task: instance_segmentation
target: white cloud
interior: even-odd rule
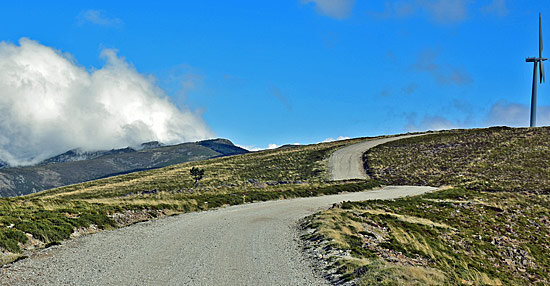
[[[115,50],[104,50],[100,56],[107,61],[101,69],[89,71],[75,63],[70,56],[31,40],[22,38],[17,45],[6,42],[0,42],[0,159],[14,165],[31,164],[73,148],[92,150],[135,146],[141,143],[154,140],[169,144],[204,139],[212,136],[211,130],[197,113],[187,110],[180,110],[173,105],[165,94],[155,83],[152,78],[141,74],[123,58],[118,57]]]
[[[388,1],[385,6],[385,10],[381,12],[371,12],[370,14],[377,18],[407,18],[420,13],[417,12],[423,12],[435,22],[441,24],[452,24],[462,22],[468,17],[468,7],[469,0],[425,0],[407,1],[399,0],[397,1]]]
[[[344,19],[349,17],[353,9],[354,3],[355,5],[355,0],[301,0],[301,3],[304,4],[312,3],[315,5],[315,9],[317,13],[328,16],[332,18],[339,19]]]
[[[79,24],[90,23],[102,26],[119,26],[122,24],[122,20],[118,18],[115,18],[107,17],[102,11],[90,9],[91,10],[82,11],[78,16]]]
[[[465,85],[472,83],[473,79],[464,67],[457,67],[446,64],[440,64],[437,59],[440,53],[437,49],[426,48],[421,50],[418,56],[417,61],[413,67],[416,70],[429,73],[439,84],[446,85],[450,84]]]
[[[292,111],[292,105],[288,99],[283,93],[280,89],[275,86],[271,86],[269,90],[272,95],[279,101],[280,101],[283,106],[289,111]]]
[[[267,150],[268,148],[268,150],[271,149],[275,149],[279,147],[277,144],[268,144]]]
[[[416,115],[414,114],[409,116],[408,120],[409,122],[405,129],[409,132],[413,132],[433,130],[443,130],[457,128],[457,126],[449,120],[443,117],[439,116],[425,116],[419,124],[415,124]]]
[[[272,143],[265,147],[258,147],[254,145],[246,145],[248,146],[238,145],[237,143],[237,146],[253,152],[256,151],[268,150],[280,148],[282,146],[277,144]],[[286,146],[291,145],[298,146],[302,144],[300,143],[290,143],[292,144],[283,145]]]
[[[427,0],[419,2],[421,6],[429,12],[433,20],[439,23],[448,24],[456,23],[461,22],[465,20],[467,16],[467,7],[468,0]]]
[[[524,104],[514,103],[510,103],[506,101],[499,101],[492,106],[486,119],[485,123],[490,126],[503,125],[514,127],[525,127],[529,126],[530,116],[530,106]],[[550,106],[537,106],[537,126],[545,126],[550,125]]]
[[[181,98],[185,98],[189,92],[196,89],[201,87],[204,79],[202,73],[198,70],[191,66],[186,64],[182,64],[175,66],[162,75],[164,86],[169,87],[167,88],[174,87],[170,89],[172,95],[178,94]]]
[[[335,140],[333,137],[329,137],[318,143],[326,143],[335,141],[346,140],[350,139],[350,137],[342,136],[338,136]]]
[[[245,149],[252,152],[266,150],[275,149],[279,147],[281,147],[276,144],[268,144],[268,147],[258,147],[254,145],[248,145],[246,146],[242,145],[238,145],[237,143],[237,146]]]
[[[234,144],[239,147],[247,150],[252,152],[264,150],[264,148],[257,147],[253,145],[244,145]]]
[[[507,15],[509,11],[506,5],[506,1],[504,0],[493,0],[493,2],[488,5],[481,8],[481,11],[487,14],[494,14],[498,16],[499,17],[503,17]]]

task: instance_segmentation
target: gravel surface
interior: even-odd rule
[[[433,189],[428,187],[387,187],[379,190],[318,197],[275,201],[235,206],[207,212],[185,214],[138,224],[125,228],[97,233],[68,241],[61,245],[40,251],[31,258],[3,267],[0,285],[328,285],[301,250],[297,239],[297,220],[338,202],[349,200],[386,199],[420,194]]]
[[[304,217],[339,202],[375,199],[387,199],[420,194],[435,189],[430,187],[416,187],[402,186],[355,193],[248,204],[199,213],[191,213],[150,221],[111,231],[106,231],[77,238],[56,246],[36,252],[31,257],[0,268],[0,285],[297,285],[330,285],[322,276],[321,270],[315,268],[298,243],[298,221]],[[359,143],[338,151],[329,160],[334,179],[363,178],[361,155],[370,147],[406,136]]]
[[[363,166],[362,155],[369,149],[378,145],[397,140],[421,135],[423,134],[416,134],[414,135],[409,135],[373,140],[362,142],[345,147],[334,152],[329,159],[329,168],[332,180],[336,181],[340,180],[361,179],[366,179],[367,175]]]

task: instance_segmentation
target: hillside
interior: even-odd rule
[[[365,154],[365,163],[371,176],[388,184],[398,185],[404,184],[448,186],[442,190],[421,196],[384,201],[346,202],[309,217],[303,223],[304,237],[309,248],[316,249],[323,262],[329,265],[329,277],[336,282],[352,281],[360,285],[549,285],[550,275],[547,271],[550,267],[550,197],[549,193],[550,147],[550,128],[499,128],[445,131],[435,134],[401,140],[377,146]]]
[[[76,149],[70,150],[64,153],[54,156],[43,161],[36,165],[46,165],[50,164],[71,162],[78,161],[89,160],[103,156],[117,154],[135,152],[136,150],[129,147],[119,149],[106,150],[94,151],[84,151],[80,149]]]
[[[368,285],[549,285],[550,275],[546,270],[550,268],[550,200],[546,173],[550,168],[550,128],[499,128],[445,131],[383,144],[369,150],[364,157],[368,172],[375,179],[337,182],[328,181],[327,159],[336,149],[369,139],[364,138],[271,150],[191,162],[71,185],[21,197],[0,199],[0,247],[6,251],[0,258],[9,261],[21,256],[22,250],[54,244],[70,237],[72,232],[114,228],[154,217],[272,199],[314,196],[369,189],[384,184],[407,184],[445,186],[442,190],[421,196],[399,199],[341,203],[307,218],[302,223],[305,245],[334,284],[350,283]],[[189,171],[194,167],[205,170],[205,176],[196,187]]]
[[[159,147],[158,143],[150,142],[145,144],[141,150],[136,150],[129,148],[105,151],[87,152],[72,150],[46,160],[37,166],[14,168],[4,168],[0,170],[0,196],[7,197],[27,194],[53,188],[136,171],[163,167],[180,163],[224,156],[248,153],[248,151],[232,144],[230,140],[220,139],[215,139],[191,143],[185,143],[177,145]]]
[[[286,198],[316,196],[326,194],[334,194],[346,191],[360,191],[378,186],[377,181],[333,182],[328,181],[327,159],[333,151],[347,145],[366,140],[365,138],[271,150],[183,163],[160,168],[126,174],[67,186],[14,198],[0,198],[0,248],[6,251],[0,255],[0,260],[10,261],[22,255],[23,250],[54,244],[69,238],[74,231],[85,232],[89,229],[110,229],[159,216],[217,208],[223,206]],[[205,170],[204,177],[196,187],[189,171],[194,167]],[[201,143],[211,147],[212,142]]]
[[[391,142],[370,150],[364,157],[366,168],[372,177],[392,184],[409,185],[429,185],[436,186],[447,185],[460,186],[471,189],[541,192],[546,193],[550,190],[550,127],[545,127],[529,129],[520,128],[495,127],[486,129],[457,130]]]

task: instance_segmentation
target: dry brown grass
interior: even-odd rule
[[[366,213],[374,215],[386,215],[394,217],[404,222],[423,225],[426,226],[445,228],[451,229],[449,225],[432,221],[428,219],[412,216],[405,215],[389,212],[383,210],[377,209],[369,209],[367,210],[362,210],[361,213]]]
[[[11,263],[25,257],[27,257],[21,254],[8,253],[4,253],[0,252],[0,265]]]
[[[546,192],[550,191],[550,136],[550,127],[530,128],[517,128],[495,127],[494,128],[461,130],[452,130],[429,135],[400,140],[381,145],[371,149],[364,157],[365,163],[372,177],[391,184],[404,185],[430,185],[435,186],[450,185],[479,190]]]
[[[434,268],[413,266],[397,265],[385,262],[377,261],[367,265],[367,273],[360,279],[358,284],[362,286],[373,285],[409,285],[413,286],[436,285],[441,285],[445,283],[445,274],[439,270]]]
[[[326,244],[328,253],[337,253],[334,249],[349,252],[357,259],[381,260],[385,263],[360,266],[352,270],[348,264],[346,274],[350,277],[362,276],[367,285],[428,285],[434,281],[447,285],[547,285],[550,277],[546,270],[550,264],[550,247],[548,239],[550,228],[549,196],[544,194],[508,192],[484,192],[454,188],[414,197],[385,201],[346,202],[339,206],[313,215],[306,220],[305,227],[315,229],[304,238]],[[432,273],[445,273],[443,281],[438,278],[431,282],[428,277],[442,277]],[[383,265],[377,268],[372,265]]]
[[[29,196],[45,199],[89,199],[101,197],[118,197],[132,193],[153,190],[168,192],[193,189],[193,180],[189,174],[191,168],[196,167],[205,170],[205,177],[200,182],[200,192],[212,192],[225,193],[248,189],[251,187],[249,180],[253,179],[263,183],[285,181],[312,184],[321,184],[329,178],[328,173],[327,160],[332,151],[347,145],[366,140],[364,137],[350,140],[340,141],[273,150],[269,150],[246,154],[185,163],[158,169],[123,175],[59,188],[31,195]],[[267,188],[275,190],[285,189],[287,185]]]

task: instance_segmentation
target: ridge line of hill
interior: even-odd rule
[[[233,144],[229,139],[210,139],[201,141],[184,143],[164,147],[149,141],[142,149],[136,150],[129,147],[104,151],[96,151],[85,154],[72,150],[50,158],[35,166],[4,168],[0,169],[0,197],[19,196],[57,187],[139,171],[158,168],[191,161],[248,153],[249,151]],[[89,158],[79,160],[88,156]]]

